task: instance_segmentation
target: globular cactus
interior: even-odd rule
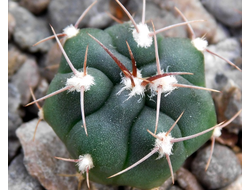
[[[221,129],[225,124],[217,125],[215,109],[210,93],[210,89],[205,88],[204,57],[202,51],[208,49],[199,49],[194,40],[179,38],[165,38],[160,35],[161,30],[155,30],[153,24],[150,28],[143,20],[139,25],[129,22],[112,26],[104,30],[90,28],[80,29],[73,27],[73,36],[62,34],[58,35],[66,36],[66,41],[62,50],[64,54],[57,74],[50,84],[47,96],[31,103],[46,99],[42,110],[42,117],[54,130],[65,145],[74,159],[61,159],[76,162],[81,173],[87,172],[87,179],[103,184],[118,185],[126,185],[145,189],[149,189],[160,186],[166,179],[172,176],[173,181],[173,172],[180,168],[186,159],[207,141],[211,137],[213,129]],[[192,23],[185,20],[185,24]],[[60,43],[55,33],[56,40]]]

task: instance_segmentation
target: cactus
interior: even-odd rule
[[[209,91],[214,90],[205,88],[204,59],[202,51],[210,51],[205,48],[200,49],[196,46],[197,38],[190,39],[174,38],[164,38],[159,32],[176,26],[172,26],[158,30],[145,24],[143,15],[142,23],[137,24],[133,21],[115,25],[103,30],[90,28],[78,29],[76,25],[72,27],[74,35],[58,34],[52,29],[64,55],[57,74],[50,84],[47,96],[31,103],[36,103],[41,100],[46,99],[40,115],[52,128],[65,145],[74,159],[56,158],[77,163],[80,173],[86,173],[89,187],[89,180],[108,185],[125,185],[145,189],[149,189],[160,186],[167,178],[171,177],[174,184],[173,172],[180,168],[186,159],[207,141],[212,136],[212,130],[224,127],[228,123],[217,125],[214,105]],[[60,44],[57,36],[66,36],[64,47]],[[195,21],[187,21],[183,15],[185,22],[177,25],[189,24]]]

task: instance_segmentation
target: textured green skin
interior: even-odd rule
[[[151,99],[149,89],[143,98],[135,96],[126,101],[129,91],[125,90],[119,95],[115,94],[124,86],[120,84],[121,78],[121,70],[100,45],[87,35],[88,32],[99,40],[130,70],[132,69],[129,53],[125,41],[127,40],[134,55],[138,68],[142,70],[143,77],[156,75],[156,69],[154,45],[148,48],[138,48],[132,37],[130,24],[126,23],[121,25],[115,25],[105,30],[93,29],[82,29],[78,35],[66,41],[64,48],[71,61],[77,69],[82,70],[86,46],[89,45],[87,66],[89,74],[95,78],[95,84],[89,91],[85,92],[85,112],[88,137],[85,133],[82,124],[80,105],[80,92],[63,92],[46,100],[43,108],[45,120],[50,124],[58,136],[65,144],[73,158],[89,153],[92,157],[95,167],[90,170],[90,180],[100,183],[116,185],[126,185],[144,189],[148,189],[159,186],[171,176],[166,158],[157,159],[158,152],[147,160],[131,170],[119,176],[109,179],[108,177],[135,163],[151,151],[155,140],[146,130],[154,131],[156,114],[156,96]],[[183,111],[186,111],[170,134],[176,138],[195,134],[216,125],[216,118],[214,106],[210,93],[206,91],[183,88],[178,88],[165,97],[162,93],[158,132],[166,132]],[[161,68],[170,72],[193,72],[192,76],[185,75],[176,77],[180,84],[185,84],[205,86],[204,65],[204,59],[203,54],[194,48],[189,39],[169,38],[157,37]],[[173,153],[170,157],[174,171],[181,167],[187,157],[194,152],[210,138],[211,132],[194,139],[173,144]],[[66,79],[72,75],[71,70],[63,57],[58,73],[50,84],[48,94],[65,86]]]

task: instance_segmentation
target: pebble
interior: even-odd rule
[[[242,0],[223,0],[217,1],[219,0],[201,0],[201,2],[212,15],[221,22],[226,25],[230,27],[240,27],[242,24]]]
[[[110,0],[107,4],[107,0],[99,0],[92,8],[88,14],[89,16],[89,20],[87,24],[87,27],[96,28],[106,28],[110,24],[112,20],[106,12],[110,11],[109,10],[109,8]],[[84,7],[88,7],[92,2],[93,4],[93,0],[85,0],[84,3]],[[87,8],[83,9],[84,10]]]
[[[214,56],[207,52],[204,52],[205,62],[206,84],[207,88],[214,88],[219,90],[224,87],[222,86],[225,85],[220,82],[216,82],[216,79],[217,75],[223,75],[228,79],[224,79],[226,80],[231,79],[241,90],[242,82],[242,72],[241,72],[233,67],[223,60],[219,58]],[[213,52],[233,62],[238,59],[242,57],[242,50],[240,42],[235,38],[229,38],[227,39],[222,41],[216,44],[208,46],[208,49]],[[241,64],[236,66],[241,67]]]
[[[58,42],[55,42],[46,55],[44,60],[42,64],[41,73],[48,81],[51,81],[54,77],[56,74],[59,67],[62,55],[62,53],[57,43]],[[61,41],[63,41],[62,39]]]
[[[14,31],[16,23],[14,16],[10,13],[8,11],[8,42],[10,40]]]
[[[20,5],[24,7],[32,13],[35,13],[33,14],[38,15],[47,9],[48,5],[50,2],[50,0],[34,0],[36,1],[32,0],[21,0],[20,3]]]
[[[196,178],[191,172],[186,169],[182,167],[176,172],[177,176],[177,179],[178,185],[182,188],[186,190],[203,190],[202,186],[199,183]]]
[[[37,180],[29,175],[24,165],[23,164],[23,154],[21,153],[12,161],[8,168],[8,189],[15,190],[43,190],[43,188]]]
[[[201,37],[205,34],[208,41],[213,43],[221,38],[225,38],[224,34],[221,37],[217,35],[218,32],[217,23],[213,16],[208,13],[199,0],[170,0],[168,1],[154,0],[159,6],[174,13],[176,17],[181,19],[181,23],[183,20],[179,14],[175,11],[175,7],[177,7],[185,16],[188,20],[194,20],[201,19],[206,21],[204,22],[200,22],[190,24],[195,32],[196,37]]]
[[[17,129],[16,133],[21,143],[24,153],[24,164],[30,175],[38,179],[44,188],[49,190],[56,189],[76,189],[78,184],[76,178],[60,176],[60,174],[75,174],[76,172],[75,164],[74,163],[58,160],[53,157],[57,156],[60,157],[71,158],[65,146],[61,141],[56,135],[52,129],[46,122],[42,121],[39,124],[35,137],[35,141],[32,141],[34,132],[38,119],[35,119],[23,124]]]
[[[238,176],[240,176],[242,171],[241,170],[241,166],[236,156],[233,151],[225,146],[219,145],[220,144],[215,144],[213,155],[209,167],[207,171],[205,171],[205,167],[209,157],[211,147],[209,146],[206,147],[198,151],[198,152],[192,163],[191,168],[192,172],[196,177],[200,183],[204,186],[209,189],[215,189],[224,187],[230,184],[236,180]]]
[[[16,2],[10,1],[8,4],[9,11],[14,17],[16,21],[16,24],[15,29],[13,33],[13,38],[14,40],[22,50],[28,50],[28,51],[33,53],[37,52],[41,52],[43,53],[47,52],[53,42],[49,41],[40,44],[36,46],[33,46],[34,44],[42,39],[47,37],[51,35],[49,28],[48,22],[42,19],[40,19],[36,17],[26,9],[20,6]]]
[[[61,33],[64,28],[71,24],[73,24],[74,25],[83,12],[95,1],[91,0],[70,0],[72,1],[64,0],[51,0],[51,1],[48,7],[48,13],[49,21],[54,28],[57,33]],[[99,0],[85,16],[81,22],[79,26],[79,28],[86,27],[93,27],[102,28],[106,26],[110,23],[111,19],[111,18],[104,12],[108,10],[109,6],[109,5],[106,0]]]
[[[20,104],[21,100],[20,99],[20,95],[16,86],[11,83],[8,83],[8,162],[10,162],[14,157],[16,155],[19,148],[21,146],[19,141],[16,136],[15,131],[22,123],[22,120],[18,113],[18,111]]]
[[[8,83],[8,112],[14,113],[18,113],[18,109],[20,105],[21,101],[21,96],[17,88],[14,84],[10,83]]]
[[[9,45],[8,43],[8,79],[10,79],[13,75],[21,66],[26,60],[27,58],[27,56],[20,51],[19,48],[14,45],[10,43]]]
[[[21,105],[25,105],[30,102],[31,97],[30,90],[30,86],[33,90],[38,84],[40,79],[39,69],[37,64],[35,60],[31,58],[28,58],[25,62],[12,78],[12,82],[17,88],[20,94],[21,98]]]
[[[17,114],[12,112],[8,112],[8,162],[10,162],[16,155],[21,145],[15,133],[16,129],[22,124],[22,120],[20,116]]]

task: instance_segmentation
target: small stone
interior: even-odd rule
[[[31,12],[37,15],[44,11],[46,8],[47,10],[47,7],[50,2],[50,0],[21,0],[20,3],[20,5],[24,7]]]
[[[217,75],[224,75],[227,79],[231,79],[241,90],[242,82],[242,72],[241,72],[232,66],[230,65],[225,61],[207,52],[204,52],[205,62],[206,84],[207,88],[213,88],[219,90],[223,88],[224,84],[221,84],[215,81]],[[241,57],[242,57],[242,52],[241,45],[237,39],[233,38],[229,38],[227,39],[222,41],[214,45],[209,45],[207,49],[233,62]]]
[[[16,71],[20,68],[22,64],[26,61],[27,57],[27,56],[20,51],[17,47],[11,44],[9,44],[8,49],[8,79],[12,79],[11,78]]]
[[[186,169],[182,167],[176,172],[177,176],[177,181],[180,187],[186,190],[203,190],[203,189],[193,174]]]
[[[62,55],[62,53],[57,43],[58,42],[54,43],[52,47],[51,47],[49,51],[46,55],[44,62],[41,64],[43,65],[41,71],[42,75],[49,81],[51,81],[53,79],[57,72],[59,67]],[[61,44],[63,40],[64,39],[61,40]]]
[[[10,40],[14,31],[16,23],[15,19],[12,14],[8,12],[8,40]]]
[[[242,0],[219,0],[221,1],[215,0],[201,0],[201,2],[212,15],[216,17],[216,19],[217,19],[224,24],[230,27],[240,27],[242,24]]]
[[[106,0],[99,0],[92,8],[89,12],[88,14],[89,16],[89,20],[87,24],[87,27],[96,28],[103,28],[107,27],[110,23],[112,19],[110,18],[106,12],[108,9],[109,11],[109,2]],[[85,0],[84,3],[84,7],[88,7],[88,6],[95,1],[92,0]]]
[[[180,15],[175,11],[175,7],[177,7],[185,16],[189,21],[194,20],[196,20],[201,19],[206,21],[204,22],[200,22],[190,24],[195,32],[196,37],[201,37],[205,34],[206,34],[206,38],[210,43],[210,41],[214,41],[214,36],[216,36],[217,30],[217,24],[215,19],[208,12],[203,6],[199,0],[171,0],[167,1],[153,0],[157,3],[162,7],[163,7],[167,10],[171,10],[175,15],[176,17],[181,19],[181,22],[184,22]]]
[[[21,190],[19,189],[26,190],[43,190],[43,188],[37,180],[29,175],[24,165],[23,164],[23,154],[19,154],[11,163],[9,167],[8,168],[8,189],[15,190]]]
[[[15,133],[16,129],[22,124],[22,120],[20,116],[18,114],[10,112],[8,112],[8,162],[10,162],[14,157],[17,153],[21,145]]]
[[[21,100],[20,99],[20,95],[16,86],[11,83],[8,83],[8,160],[9,162],[13,159],[17,152],[20,146],[20,143],[16,136],[15,132],[18,127],[22,124],[22,120],[18,113]]]
[[[14,84],[10,83],[8,83],[8,112],[17,113],[18,113],[18,109],[20,105],[21,101],[21,96],[17,88]]]
[[[205,168],[210,155],[210,151],[211,147],[209,146],[206,147],[200,150],[199,150],[197,155],[194,159],[191,166],[192,172],[196,177],[201,184],[208,189],[215,189],[224,187],[235,181],[238,176],[241,175],[241,167],[239,162],[236,156],[232,150],[224,146],[217,144],[215,144],[213,155],[209,166],[207,171],[205,171]]]
[[[217,23],[216,31],[213,37],[212,36],[209,42],[211,44],[216,44],[227,39],[228,37],[229,39],[231,35],[230,33],[226,27],[220,23]]]
[[[39,69],[35,60],[30,58],[29,57],[15,75],[13,75],[12,79],[12,83],[16,86],[21,96],[21,105],[25,105],[28,103],[29,103],[31,96],[30,91],[30,87],[33,89],[37,86],[40,78]]]
[[[35,140],[33,142],[33,138],[35,127],[39,119],[35,119],[31,121],[23,124],[17,129],[16,133],[22,145],[24,153],[24,164],[30,175],[38,179],[43,186],[47,189],[76,189],[78,184],[77,180],[76,178],[60,176],[63,174],[76,174],[76,168],[74,163],[58,160],[54,158],[55,156],[60,157],[71,158],[65,146],[57,136],[52,129],[46,122],[42,121],[40,122],[35,136]]]
[[[9,11],[14,17],[16,21],[16,24],[15,29],[13,34],[14,40],[22,50],[27,50],[33,53],[37,52],[41,52],[43,53],[47,52],[50,47],[51,47],[52,43],[51,41],[48,41],[40,44],[36,46],[33,46],[35,43],[51,35],[49,28],[48,22],[42,19],[43,18],[38,18],[33,15],[27,10],[16,3],[11,1],[8,5]]]
[[[48,11],[49,21],[55,29],[56,33],[61,33],[63,29],[72,24],[74,25],[83,12],[95,1],[93,0],[70,0],[72,1],[64,0],[51,0],[51,1],[48,7]],[[104,12],[108,10],[109,5],[106,0],[99,0],[85,16],[81,22],[78,28],[87,27],[92,27],[103,28],[107,26],[111,20],[111,18]]]

